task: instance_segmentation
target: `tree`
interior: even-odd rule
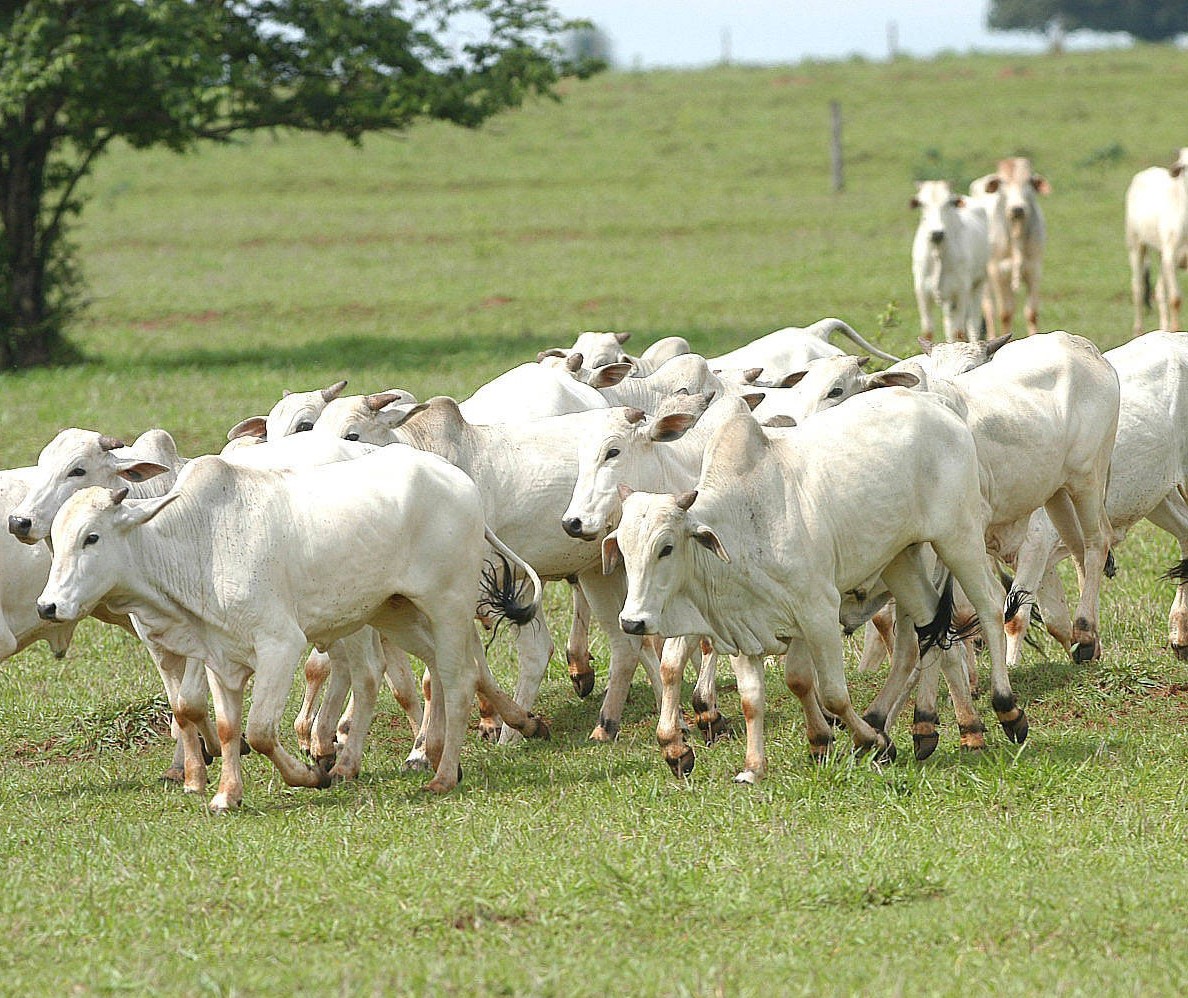
[[[1141,40],[1154,42],[1167,41],[1188,30],[1188,5],[1182,0],[992,0],[987,26],[995,30],[1019,30],[1061,34],[1072,31],[1125,32]]]
[[[369,131],[401,129],[424,117],[471,127],[533,95],[549,95],[566,66],[559,58],[558,35],[571,26],[539,0],[183,0],[0,0],[0,369],[21,368],[67,358],[71,352],[63,330],[78,304],[80,286],[67,226],[83,207],[78,184],[116,139],[140,149],[161,144],[180,153],[202,140],[228,141],[240,133],[267,128],[289,128],[339,134],[356,143]]]

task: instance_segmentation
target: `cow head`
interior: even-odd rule
[[[326,405],[339,396],[347,383],[345,379],[323,389],[296,393],[285,390],[281,399],[270,411],[266,419],[266,437],[274,440],[291,434],[310,430]]]
[[[1014,226],[1026,224],[1036,210],[1034,198],[1036,194],[1049,195],[1051,188],[1049,182],[1042,176],[1033,172],[1030,160],[1024,157],[1011,157],[999,161],[996,174],[1001,186],[1004,198],[1004,207],[1009,222]]]
[[[931,377],[941,379],[949,379],[972,370],[990,361],[996,352],[1011,340],[1011,334],[1008,333],[1000,337],[985,341],[963,342],[959,341],[930,344],[927,352],[931,361]]]
[[[712,396],[681,394],[662,400],[654,417],[634,408],[607,409],[601,431],[589,434],[577,444],[578,474],[571,500],[562,517],[562,528],[572,537],[591,540],[617,523],[621,506],[618,485],[624,481],[639,489],[663,489],[667,467],[655,449],[681,438],[698,420],[712,400]]]
[[[926,232],[928,241],[936,247],[944,242],[947,223],[951,213],[966,203],[964,197],[954,193],[947,181],[942,180],[918,181],[916,193],[909,203],[912,208],[920,210],[921,214],[918,230]]]
[[[907,371],[891,371],[868,374],[863,371],[870,358],[844,355],[816,359],[801,370],[784,379],[783,386],[791,390],[785,393],[771,393],[765,401],[763,414],[775,413],[790,416],[797,425],[814,414],[838,405],[846,399],[862,392],[885,387],[917,387],[919,379]]]
[[[1184,176],[1188,176],[1188,147],[1184,147],[1179,150],[1178,156],[1169,168],[1169,172],[1172,177],[1176,178]]]
[[[329,436],[350,441],[357,441],[382,446],[394,442],[392,432],[413,416],[425,410],[429,403],[419,403],[411,393],[401,390],[391,389],[383,392],[367,395],[339,397],[329,402],[314,424],[313,433],[319,436]]]
[[[181,494],[175,491],[154,499],[127,501],[127,487],[112,491],[105,488],[87,488],[70,497],[55,516],[51,530],[54,556],[48,581],[37,601],[38,615],[49,622],[71,622],[82,618],[136,570],[132,567],[127,539],[129,533],[150,520]]]
[[[72,495],[87,487],[117,488],[129,483],[138,483],[171,470],[169,466],[138,455],[135,447],[126,447],[122,441],[91,431],[72,428],[61,431],[41,452],[33,479],[25,496],[9,516],[8,527],[12,534],[26,543],[35,543],[48,536],[54,516]]]
[[[686,612],[677,600],[677,596],[698,573],[698,558],[710,557],[729,564],[730,557],[715,531],[700,521],[691,511],[697,499],[697,492],[687,492],[677,496],[635,492],[625,487],[622,491],[623,513],[619,528],[603,541],[603,571],[609,574],[622,561],[629,586],[619,621],[623,631],[633,634],[669,634],[704,633],[695,612]]]

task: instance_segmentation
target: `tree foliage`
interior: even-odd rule
[[[1188,4],[1181,0],[992,0],[988,18],[989,28],[999,30],[1018,30],[1042,32],[1087,30],[1101,32],[1123,32],[1145,41],[1166,41],[1188,31]]]
[[[79,285],[67,236],[68,222],[82,208],[77,186],[111,142],[121,139],[138,148],[160,145],[182,152],[201,140],[227,141],[239,133],[265,128],[290,128],[340,134],[356,143],[368,131],[402,129],[420,118],[440,119],[471,128],[533,95],[551,95],[563,66],[556,37],[569,26],[542,0],[99,0],[0,0],[0,368],[22,367],[51,361],[67,351],[61,332],[77,300]]]

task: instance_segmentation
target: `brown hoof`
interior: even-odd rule
[[[1010,721],[1000,721],[1002,727],[1009,740],[1016,744],[1023,744],[1027,738],[1029,727],[1025,712],[1019,708],[1017,717]]]
[[[683,752],[676,758],[666,756],[666,761],[674,776],[680,779],[687,778],[693,771],[695,764],[695,755],[691,747],[686,745]]]
[[[585,699],[592,693],[595,683],[595,673],[592,671],[574,674],[570,676],[574,691],[579,698]]]
[[[535,722],[535,726],[528,731],[522,732],[526,738],[549,740],[551,737],[551,730],[547,722],[543,718],[533,714],[529,714],[529,720]]]
[[[500,733],[500,726],[480,719],[478,732],[480,740],[493,743],[498,741]]]
[[[180,769],[172,767],[163,773],[160,779],[162,783],[172,785],[180,785],[184,784],[185,778],[184,771]]]

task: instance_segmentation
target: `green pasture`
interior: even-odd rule
[[[161,686],[143,651],[124,635],[86,622],[61,662],[40,645],[4,663],[0,675],[0,994],[448,994],[467,995],[1174,994],[1188,987],[1188,671],[1165,647],[1172,586],[1156,577],[1181,556],[1167,536],[1144,526],[1116,554],[1120,571],[1103,592],[1103,662],[1075,667],[1047,638],[1012,677],[1032,724],[1027,744],[1011,747],[995,726],[980,758],[960,755],[951,719],[930,762],[911,762],[906,727],[895,731],[902,761],[882,769],[840,750],[823,768],[809,763],[798,706],[774,668],[769,675],[770,778],[757,789],[731,785],[744,751],[739,740],[700,747],[692,779],[677,783],[656,751],[651,692],[639,677],[616,745],[592,745],[607,656],[598,638],[599,685],[588,701],[573,696],[563,660],[552,663],[540,701],[554,738],[506,749],[469,741],[459,790],[431,800],[401,767],[411,736],[386,694],[359,782],[323,792],[287,790],[267,760],[248,757],[243,810],[215,820],[202,800],[159,785],[171,750]],[[1040,322],[1114,346],[1128,338],[1131,322],[1121,203],[1130,176],[1187,143],[1188,56],[1171,48],[1052,57],[970,57],[601,75],[471,133],[433,125],[352,147],[336,139],[264,134],[187,156],[118,150],[98,166],[75,238],[92,298],[73,335],[91,361],[75,368],[0,375],[0,460],[27,465],[60,427],[83,426],[130,438],[151,425],[169,428],[186,455],[217,450],[231,424],[269,408],[281,392],[350,380],[349,392],[395,387],[463,397],[488,378],[588,328],[632,331],[632,346],[677,333],[710,354],[778,328],[835,314],[897,354],[915,353],[916,319],[909,275],[913,180],[941,175],[966,183],[1006,154],[1026,154],[1053,185]],[[847,190],[829,191],[829,101],[843,104]],[[550,593],[557,647],[568,625],[565,592]],[[491,650],[505,682],[515,668],[506,635]],[[724,668],[724,709],[737,720],[739,699]],[[854,699],[869,701],[878,681],[855,676]]]

